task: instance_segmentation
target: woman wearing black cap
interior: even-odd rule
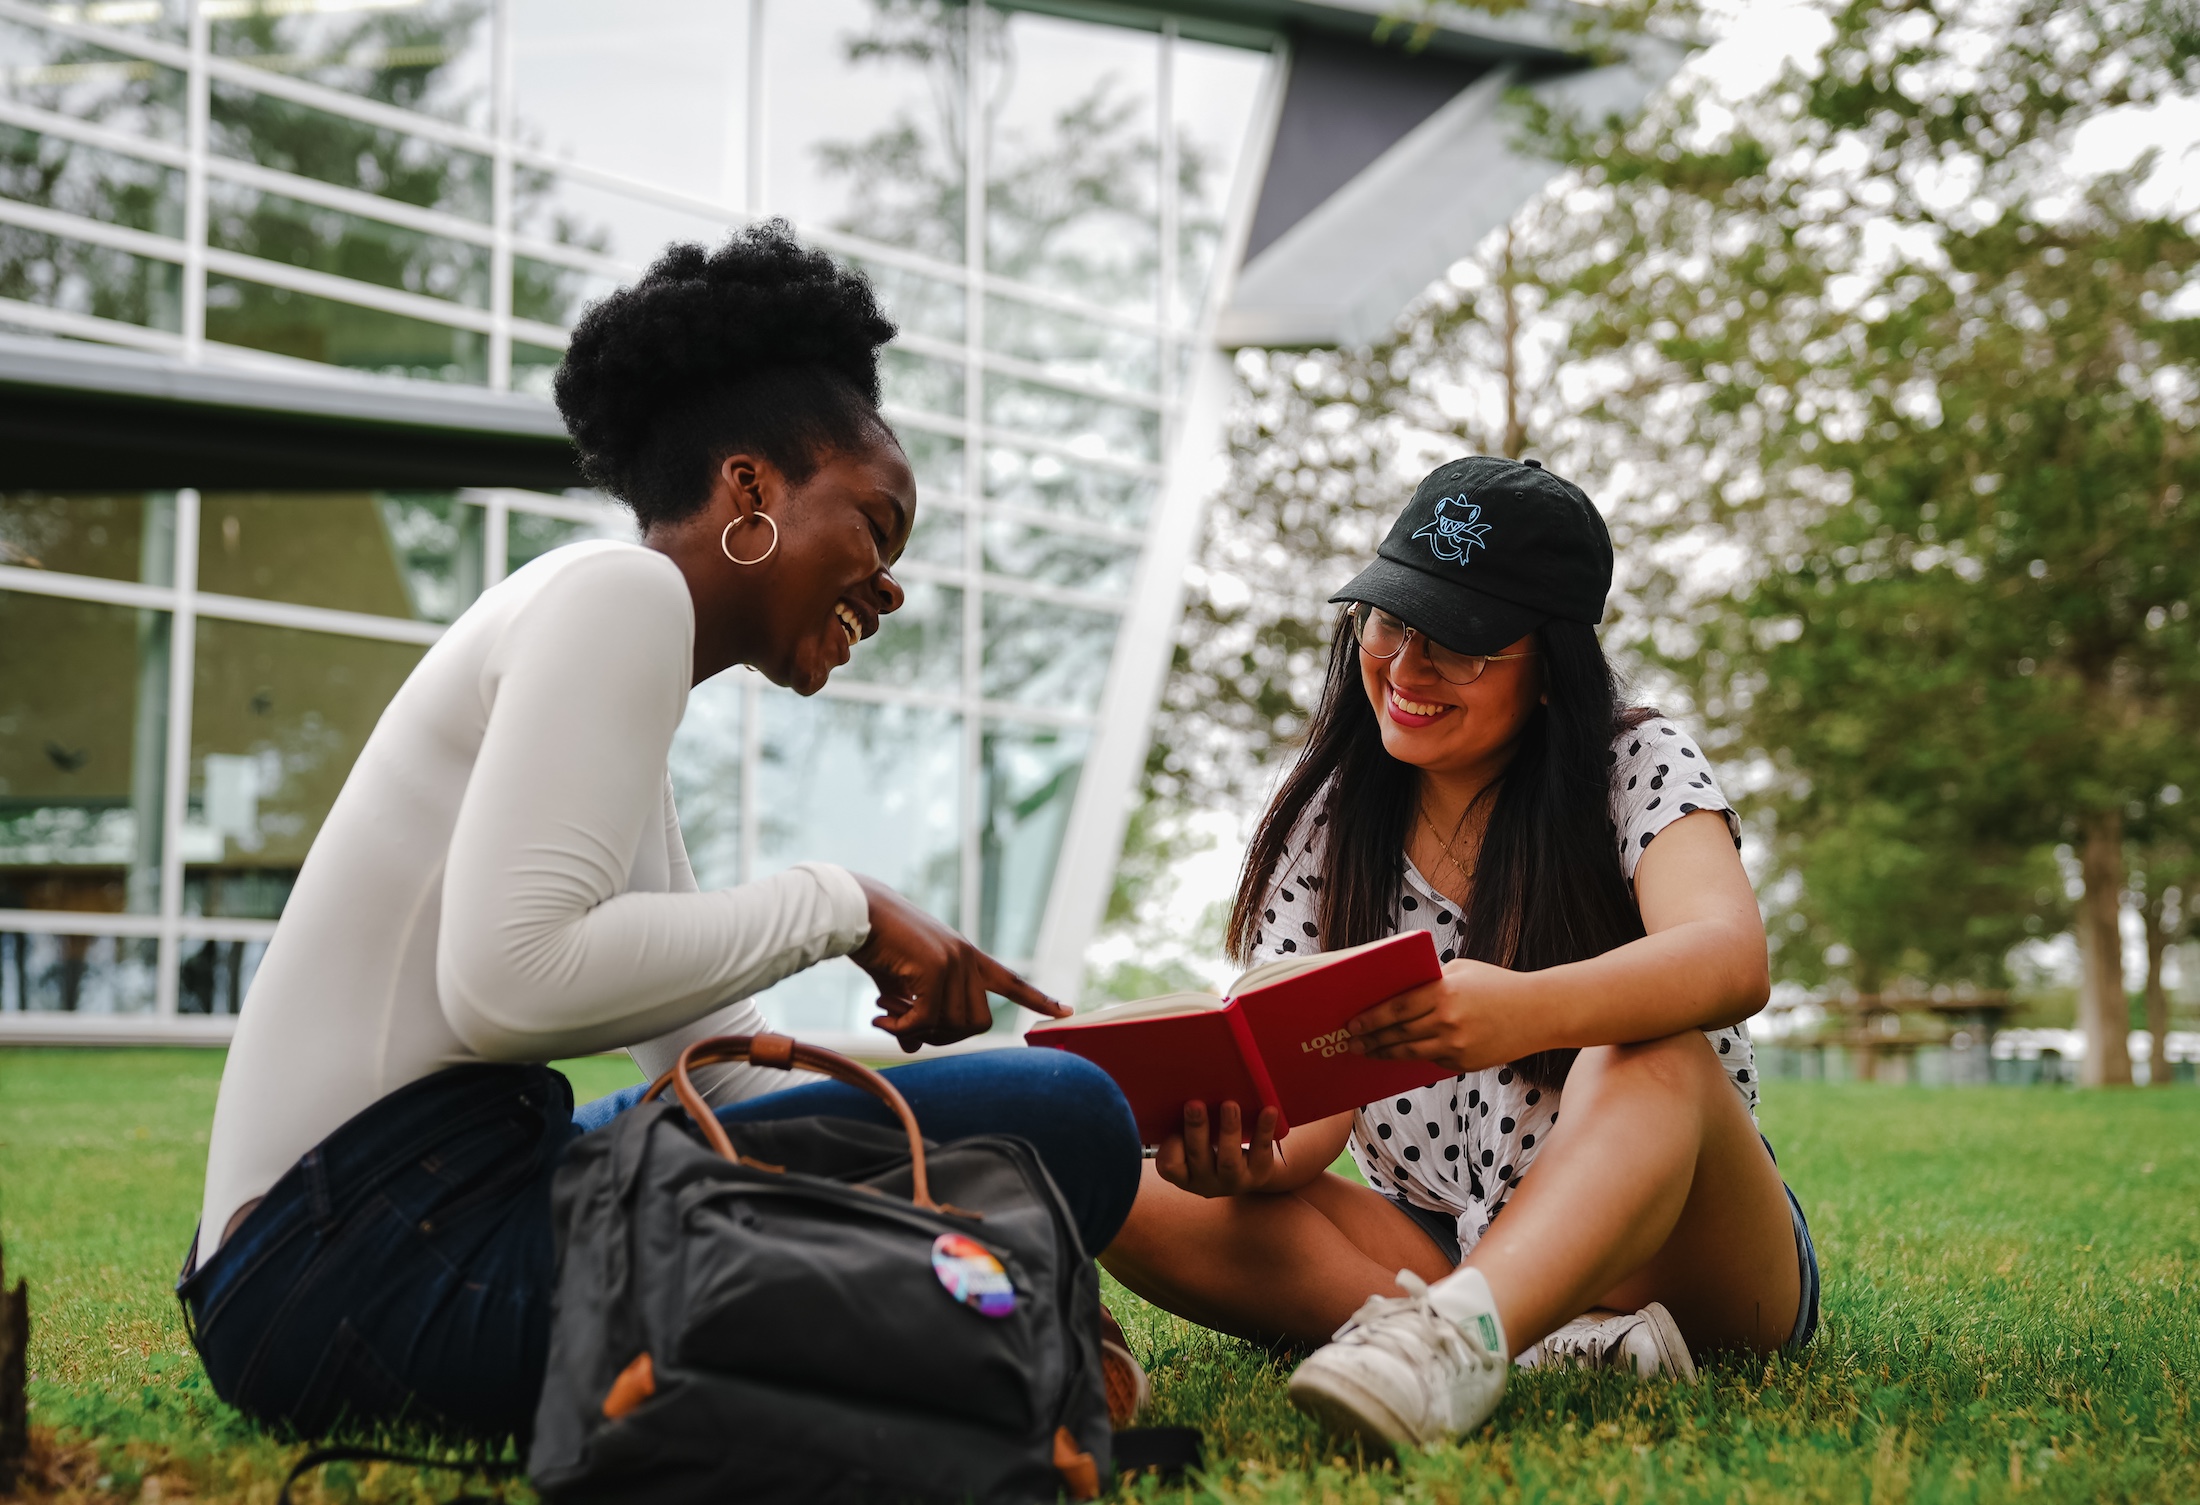
[[[1353,1020],[1354,1050],[1452,1066],[1456,1078],[1273,1138],[1273,1110],[1246,1125],[1236,1104],[1187,1105],[1183,1135],[1163,1144],[1105,1264],[1127,1285],[1170,1310],[1248,1337],[1329,1342],[1293,1375],[1292,1399],[1330,1424],[1394,1442],[1425,1442],[1476,1427],[1493,1412],[1511,1362],[1590,1364],[1691,1376],[1691,1351],[1802,1345],[1816,1328],[1818,1275],[1807,1227],[1754,1124],[1757,1086],[1744,1020],[1765,1002],[1769,981],[1761,919],[1739,856],[1737,819],[1692,739],[1653,711],[1625,709],[1595,633],[1612,576],[1612,549],[1601,518],[1583,492],[1536,465],[1478,457],[1449,462],[1425,479],[1370,566],[1344,588],[1326,687],[1299,759],[1266,812],[1249,851],[1228,933],[1243,962],[1360,944],[1406,928],[1433,932],[1445,977]],[[1367,1186],[1325,1170],[1348,1145]]]

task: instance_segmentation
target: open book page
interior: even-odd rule
[[[1253,967],[1238,977],[1230,987],[1230,996],[1238,997],[1256,989],[1268,986],[1319,967],[1327,966],[1387,944],[1391,938],[1387,937],[1358,946],[1275,960]]]
[[[1110,1006],[1060,1021],[1037,1021],[1027,1035],[1028,1044],[1068,1050],[1099,1066],[1124,1090],[1145,1144],[1154,1145],[1181,1131],[1185,1104],[1237,1102],[1251,1120],[1265,1106],[1280,1109],[1279,1140],[1291,1124],[1307,1122],[1449,1076],[1450,1067],[1412,1061],[1388,1061],[1351,1054],[1346,1028],[1349,1018],[1388,997],[1441,978],[1441,967],[1429,932],[1414,930],[1366,946],[1307,956],[1250,970],[1229,1001],[1202,993],[1182,993]]]
[[[1107,1005],[1100,1008],[1081,1012],[1068,1019],[1046,1022],[1045,1029],[1077,1028],[1090,1025],[1122,1023],[1137,1020],[1173,1017],[1221,1010],[1227,1006],[1227,1000],[1207,993],[1185,991],[1146,999]]]

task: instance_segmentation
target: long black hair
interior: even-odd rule
[[[1516,970],[1537,970],[1602,954],[1646,933],[1622,872],[1609,813],[1609,776],[1614,738],[1656,713],[1622,707],[1620,685],[1591,626],[1553,618],[1535,633],[1546,701],[1532,710],[1505,772],[1476,798],[1487,818],[1464,922],[1464,956]],[[1261,820],[1243,866],[1228,929],[1228,949],[1241,962],[1249,961],[1272,880],[1291,859],[1290,836],[1311,806],[1326,835],[1313,888],[1323,949],[1360,945],[1390,932],[1419,795],[1420,772],[1388,754],[1364,685],[1348,608],[1336,627],[1326,682],[1301,753]],[[1575,1050],[1542,1051],[1513,1065],[1529,1081],[1552,1088],[1563,1082]]]

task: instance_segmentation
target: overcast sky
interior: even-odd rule
[[[2200,210],[2200,99],[2187,98],[2152,108],[2114,111],[2080,129],[2069,165],[2075,173],[2088,176],[2128,167],[2151,148],[2163,154],[2146,186],[2149,205],[2188,214]],[[1765,0],[1742,3],[1713,4],[1710,21],[1720,39],[1691,64],[1730,98],[1742,98],[1767,86],[1789,61],[1810,69],[1831,35],[1831,26],[1820,7]]]

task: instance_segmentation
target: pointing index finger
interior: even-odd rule
[[[1032,1011],[1051,1018],[1069,1017],[1073,1011],[1070,1007],[1048,996],[1013,971],[989,957],[985,960],[986,988]]]

